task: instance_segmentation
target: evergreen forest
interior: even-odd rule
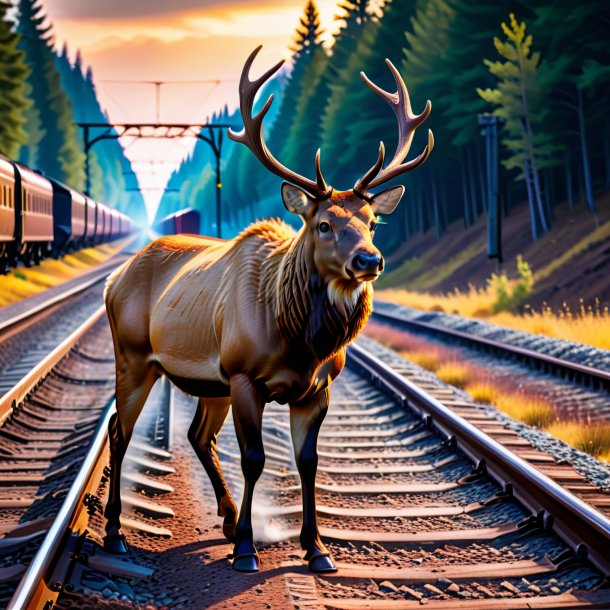
[[[16,7],[4,1],[0,0],[0,109],[2,116],[0,123],[0,153],[83,192],[85,188],[85,158],[83,138],[79,122],[108,123],[108,119],[98,101],[91,70],[84,67],[79,53],[72,62],[66,47],[60,50],[56,49],[51,26],[44,13],[41,0],[18,0]],[[106,140],[96,144],[90,151],[91,185],[90,194],[94,198],[131,216],[138,224],[147,225],[145,205],[141,193],[136,190],[137,184],[130,163],[117,140]]]
[[[602,0],[577,3],[560,0],[484,0],[474,3],[461,0],[387,0],[382,5],[365,0],[340,0],[336,11],[340,26],[330,46],[321,44],[321,31],[316,4],[309,0],[296,29],[290,65],[263,89],[259,105],[273,92],[275,101],[265,121],[266,139],[272,153],[286,165],[310,178],[314,177],[314,154],[321,147],[322,168],[327,181],[339,190],[349,189],[375,161],[380,140],[384,141],[390,159],[396,146],[397,129],[393,112],[361,82],[360,70],[384,90],[395,91],[395,84],[383,59],[389,58],[404,76],[415,113],[421,112],[430,98],[433,112],[414,138],[410,158],[424,149],[428,127],[434,131],[436,146],[425,165],[397,180],[408,187],[402,204],[378,233],[387,251],[396,250],[409,236],[432,229],[439,238],[449,224],[460,220],[467,228],[486,212],[485,144],[477,115],[491,112],[499,119],[499,203],[504,214],[525,201],[530,207],[531,239],[536,240],[552,226],[555,207],[561,202],[587,207],[595,222],[600,197],[610,189],[610,50],[607,33],[610,29],[610,6]],[[257,217],[278,216],[298,226],[299,220],[286,213],[279,195],[280,181],[261,166],[247,148],[224,139],[222,171],[222,237],[232,236]],[[212,156],[204,142],[198,142],[191,156],[174,173],[156,216],[160,218],[185,206],[202,211],[202,233],[215,234],[215,185]],[[242,129],[239,114],[225,109],[212,119]],[[271,66],[254,66],[255,75]]]

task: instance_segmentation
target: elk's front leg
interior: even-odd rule
[[[290,404],[290,414],[291,430],[296,462],[301,481],[303,508],[303,522],[300,538],[301,546],[306,552],[305,558],[308,562],[310,571],[318,573],[337,571],[328,551],[320,538],[317,523],[315,491],[315,481],[318,463],[317,446],[318,433],[328,410],[329,402],[329,389],[325,388],[306,403]]]
[[[236,528],[236,543],[234,549],[233,566],[235,570],[246,572],[256,572],[259,568],[259,557],[253,542],[253,534],[251,518],[251,511],[254,487],[264,468],[265,456],[262,440],[262,419],[264,403],[258,392],[248,377],[243,374],[231,376],[231,399],[235,429],[240,448],[242,470],[244,477],[244,491],[241,508]]]

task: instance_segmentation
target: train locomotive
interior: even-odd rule
[[[81,248],[115,240],[132,233],[132,223],[129,217],[98,202],[51,178],[46,177],[0,154],[0,273],[5,273],[20,262],[28,266],[38,263],[47,256],[58,257]]]
[[[159,235],[190,234],[196,235],[200,233],[200,212],[191,208],[186,208],[177,212],[166,216],[154,224],[152,228]]]

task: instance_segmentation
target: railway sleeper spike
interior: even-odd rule
[[[542,529],[545,531],[551,531],[553,528],[554,520],[554,516],[550,513],[544,509],[538,510],[537,517],[542,525]]]
[[[501,502],[508,500],[512,500],[514,497],[512,491],[512,485],[510,488],[510,492],[507,492],[503,489],[497,492],[489,498],[481,502],[482,507],[488,507]]]
[[[575,551],[568,549],[565,550],[555,557],[549,558],[551,562],[555,565],[555,569],[558,571],[563,569],[572,567],[586,560],[588,553],[588,547],[582,543],[577,546]],[[585,546],[584,554],[579,556],[579,546]]]
[[[534,514],[531,514],[523,519],[518,524],[519,534],[528,534],[549,530],[545,530],[545,515],[546,511],[541,510]]]
[[[486,465],[485,460],[480,460],[472,471],[472,472],[464,476],[459,478],[456,482],[461,485],[462,484],[473,482],[480,480],[482,477],[487,475],[487,469]]]
[[[452,435],[448,437],[443,441],[442,442],[440,446],[442,448],[446,448],[452,451],[456,451],[457,449],[457,439],[455,435]]]

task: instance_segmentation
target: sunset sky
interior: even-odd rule
[[[231,108],[237,105],[237,81],[244,60],[255,46],[262,43],[264,47],[257,61],[257,69],[264,70],[282,57],[286,56],[306,0],[237,0],[226,2],[214,0],[43,0],[43,7],[53,23],[57,44],[67,43],[72,57],[77,48],[81,50],[85,65],[92,65],[99,96],[111,119],[118,122],[155,121],[155,91],[151,85],[110,82],[120,80],[198,81],[217,80],[221,83],[166,84],[161,89],[161,120],[169,122],[203,122],[212,111],[227,102]],[[194,141],[141,141],[123,143],[145,189],[162,189],[174,167],[191,149]],[[329,36],[335,29],[336,0],[318,0],[322,24]],[[150,214],[155,212],[162,190],[146,190],[145,195]]]

